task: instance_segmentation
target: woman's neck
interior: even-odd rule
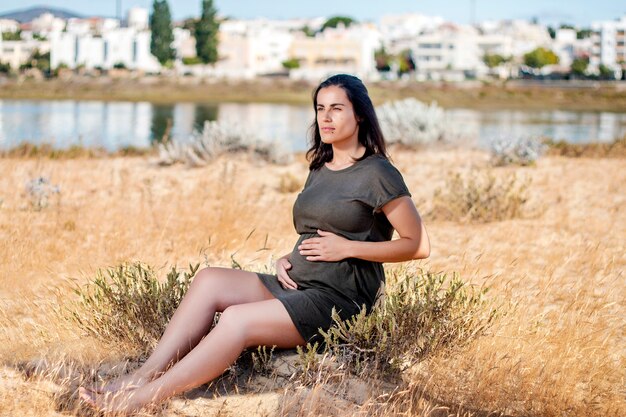
[[[350,165],[357,159],[361,158],[364,154],[366,150],[364,146],[357,142],[356,146],[346,147],[344,148],[333,145],[333,157],[330,163],[334,166]]]

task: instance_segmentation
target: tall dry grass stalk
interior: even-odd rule
[[[352,390],[353,380],[344,370],[335,371],[332,382],[322,379],[302,385],[283,377],[277,391],[285,400],[270,415],[351,415],[487,415],[491,412],[522,416],[591,416],[624,415],[626,286],[623,273],[626,266],[626,189],[626,160],[546,157],[530,168],[506,167],[502,172],[521,172],[530,179],[528,202],[543,207],[536,216],[481,223],[430,220],[427,225],[433,249],[430,259],[416,265],[433,271],[456,271],[476,284],[492,287],[491,295],[512,305],[509,312],[486,333],[458,351],[441,350],[403,373],[403,382],[392,387],[374,385],[375,390]],[[71,300],[73,283],[83,285],[97,270],[135,260],[154,266],[157,276],[164,277],[172,264],[232,265],[233,260],[247,268],[264,268],[291,248],[296,239],[290,211],[297,192],[280,184],[280,178],[294,173],[302,185],[306,176],[306,163],[300,157],[289,166],[279,167],[224,157],[203,168],[156,167],[145,158],[77,159],[0,159],[0,410],[11,415],[52,415],[76,413],[74,389],[84,379],[117,374],[134,365],[125,346],[112,349],[60,321],[55,314],[56,307]],[[418,153],[399,150],[393,154],[393,161],[403,173],[421,213],[431,208],[435,189],[446,186],[445,168],[454,167],[457,172],[489,169],[489,155],[478,151],[426,150]],[[174,403],[161,414],[237,414],[237,410],[254,410],[262,396],[251,392],[227,398],[200,393]],[[39,211],[30,207],[24,184],[40,176],[59,186],[60,193]]]

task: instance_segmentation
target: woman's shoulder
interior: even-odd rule
[[[384,155],[380,154],[373,154],[368,157],[364,160],[369,162],[365,166],[371,170],[383,174],[387,172],[393,172],[397,170],[390,160]]]

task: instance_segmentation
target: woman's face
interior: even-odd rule
[[[343,88],[336,86],[330,86],[318,90],[317,99],[316,118],[322,142],[330,144],[349,144],[353,142],[358,143],[358,137],[359,125],[352,104]]]

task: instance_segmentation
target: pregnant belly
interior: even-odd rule
[[[354,268],[350,259],[335,262],[315,261],[309,261],[299,253],[298,247],[302,241],[311,237],[315,237],[320,236],[314,233],[308,234],[302,234],[295,245],[290,257],[290,262],[293,266],[288,272],[289,276],[296,282],[301,289],[312,288],[328,288],[340,292],[345,296],[352,297],[356,296],[357,289],[355,283]]]

